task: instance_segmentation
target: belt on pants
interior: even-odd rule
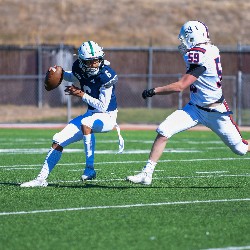
[[[214,109],[206,108],[198,105],[195,105],[196,107],[207,112],[218,112]]]
[[[229,110],[229,111],[224,112],[220,112],[214,109],[207,108],[200,106],[196,104],[189,103],[189,105],[193,105],[200,109],[205,111],[208,112],[218,112],[224,115],[228,115],[233,114],[233,112]]]

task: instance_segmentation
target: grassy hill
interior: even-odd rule
[[[167,46],[176,45],[178,42],[177,38],[181,25],[188,20],[199,20],[205,22],[209,28],[211,38],[214,43],[218,45],[230,45],[234,46],[240,42],[243,44],[250,44],[250,1],[238,0],[151,0],[49,0],[0,0],[0,12],[1,16],[0,29],[0,44],[4,45],[9,44],[21,45],[42,43],[47,44],[63,43],[78,46],[85,40],[93,40],[105,47],[138,46],[147,46],[151,44],[154,46]]]

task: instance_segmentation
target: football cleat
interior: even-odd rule
[[[34,180],[27,182],[21,184],[20,187],[44,187],[48,186],[48,182],[46,180],[42,179],[34,179]]]
[[[92,168],[86,167],[82,176],[81,175],[81,179],[82,181],[91,180],[96,178],[96,171]]]
[[[125,179],[133,183],[146,185],[150,185],[152,182],[152,173],[150,173],[142,171],[138,174],[133,176],[129,176]]]

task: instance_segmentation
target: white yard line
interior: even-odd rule
[[[46,153],[50,150],[47,148],[38,148],[34,149],[26,148],[15,148],[11,149],[0,149],[0,154],[39,154]],[[163,151],[165,152],[178,153],[193,153],[202,152],[201,150],[187,149],[167,149]],[[147,154],[151,151],[148,149],[146,150],[126,150],[121,154]],[[95,154],[117,154],[118,150],[97,150],[96,149]],[[67,149],[67,148],[62,152],[67,153],[82,153],[85,151],[82,149]]]
[[[198,174],[212,174],[225,173],[230,171],[211,171],[199,172],[201,171],[197,172],[199,171],[195,172]]]
[[[233,246],[222,248],[216,248],[202,249],[200,250],[245,250],[250,249],[250,245],[248,246]]]
[[[213,203],[219,203],[226,202],[224,203],[233,202],[243,202],[250,201],[250,198],[244,198],[240,199],[231,199],[211,200],[202,200],[186,201],[168,202],[156,203],[134,204],[122,205],[102,206],[94,206],[86,207],[66,208],[61,209],[37,210],[26,211],[8,212],[0,212],[0,216],[13,215],[31,214],[42,213],[62,212],[69,211],[93,210],[100,209],[115,209],[141,207],[163,206],[174,205],[187,205],[192,204]]]
[[[231,161],[236,160],[234,161],[243,160],[250,160],[250,157],[234,158],[228,157],[230,158],[207,158],[187,159],[175,159],[163,160],[159,160],[158,163],[171,162],[190,162],[209,161]],[[141,161],[122,161],[102,162],[96,162],[95,165],[99,165],[116,164],[130,164],[145,163],[145,160]],[[0,168],[25,167],[40,167],[42,166],[42,162],[41,164],[30,164],[10,165],[0,165]],[[81,165],[85,164],[85,162],[78,162],[80,163],[75,162],[73,163],[58,163],[57,166],[74,166],[78,164]]]
[[[24,128],[22,129],[31,128],[50,129],[60,129],[64,128],[66,124],[64,123],[1,123],[0,126],[0,128]],[[119,124],[121,130],[155,130],[158,126],[159,125],[153,124]],[[199,125],[195,127],[188,130],[193,131],[212,131],[205,126]],[[240,131],[250,131],[250,127],[248,126],[241,126],[239,127]]]

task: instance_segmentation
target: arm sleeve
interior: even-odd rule
[[[76,83],[79,82],[77,78],[76,78],[72,72],[73,71],[64,71],[63,78],[65,81]]]
[[[102,112],[105,112],[107,109],[109,105],[111,98],[113,87],[114,86],[112,86],[108,88],[104,86],[100,89],[99,99],[94,98],[89,95],[86,92],[81,99],[89,105]]]
[[[186,73],[187,74],[189,74],[195,76],[197,78],[205,72],[206,68],[205,66],[194,64],[190,64],[190,66]]]

